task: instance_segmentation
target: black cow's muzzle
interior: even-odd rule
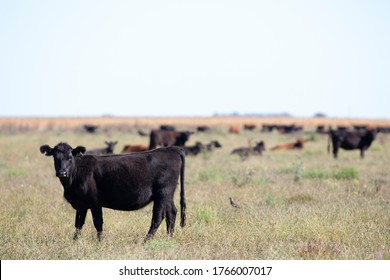
[[[67,171],[57,171],[56,174],[57,177],[60,178],[68,178],[69,175]]]

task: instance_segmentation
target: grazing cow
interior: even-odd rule
[[[229,127],[229,132],[235,134],[239,134],[240,132],[240,127],[237,125],[233,125]]]
[[[84,125],[84,129],[88,132],[91,133],[95,133],[98,128],[98,127],[97,125],[93,125],[88,124]]]
[[[149,147],[145,145],[125,145],[123,148],[121,153],[140,152],[147,151],[149,150]]]
[[[169,125],[160,125],[160,130],[170,131],[174,131],[176,130],[175,126]]]
[[[202,125],[204,126],[198,126],[197,129],[198,132],[208,132],[212,130],[210,126]]]
[[[325,125],[318,125],[316,128],[316,132],[319,134],[326,134],[328,133],[326,129],[325,130]]]
[[[218,142],[220,141],[214,140],[212,141],[208,144],[207,143],[204,147],[204,150],[209,152],[210,151],[214,150],[216,148],[220,148],[223,146]]]
[[[85,147],[79,146],[73,149],[68,143],[60,143],[53,148],[47,145],[42,145],[39,150],[47,156],[53,156],[56,175],[59,179],[64,189],[64,197],[76,211],[74,240],[78,238],[83,227],[88,209],[92,212],[93,222],[100,242],[102,235],[103,215],[102,208],[104,207],[116,210],[131,211],[140,209],[153,201],[153,215],[151,225],[145,240],[152,239],[163,219],[166,220],[168,234],[173,235],[177,210],[174,204],[174,193],[180,176],[181,227],[184,227],[186,218],[185,209],[186,209],[184,187],[185,157],[183,149],[179,147],[169,147],[141,153],[103,156],[86,155],[82,156],[76,156],[85,152]]]
[[[191,146],[185,146],[183,147],[185,152],[186,156],[189,155],[195,156],[201,152],[204,148],[204,145],[200,142],[196,142],[195,145]]]
[[[85,153],[91,155],[106,155],[113,154],[114,152],[115,145],[119,142],[117,141],[114,142],[110,141],[111,142],[105,141],[105,144],[108,146],[104,148],[100,148],[89,150]]]
[[[186,131],[182,132],[175,131],[157,130],[152,130],[150,134],[150,140],[149,149],[154,149],[158,146],[164,146],[162,147],[171,146],[184,146],[184,144],[188,141],[190,136],[193,132]]]
[[[303,131],[303,127],[301,126],[297,126],[293,124],[294,125],[281,125],[277,126],[278,131],[282,134],[286,134],[295,133]]]
[[[369,129],[363,132],[355,131],[350,131],[330,130],[329,132],[328,145],[327,149],[329,153],[330,147],[330,141],[332,141],[333,149],[333,155],[336,159],[338,155],[338,149],[341,148],[347,150],[359,149],[361,158],[364,158],[364,151],[367,150],[375,139],[377,133],[377,129]]]
[[[262,124],[262,132],[272,132],[275,128],[276,130],[278,126],[276,125],[268,125],[264,124],[263,126]]]
[[[271,148],[270,150],[275,150],[282,149],[289,150],[298,149],[302,149],[304,147],[304,143],[309,141],[308,140],[300,139],[299,139],[296,141],[291,143],[279,144]]]
[[[263,141],[260,141],[262,142],[258,142],[254,147],[242,147],[234,149],[231,153],[231,154],[235,154],[239,155],[242,159],[247,157],[250,155],[261,155],[262,153],[265,149],[265,145]]]
[[[256,127],[256,125],[254,124],[244,124],[243,128],[245,129],[243,130],[250,130],[251,131],[255,129]]]

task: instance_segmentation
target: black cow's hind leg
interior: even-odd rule
[[[93,218],[93,223],[97,232],[97,236],[99,241],[101,241],[103,237],[103,218],[102,207],[93,207],[95,208],[91,208],[91,210]]]
[[[339,143],[338,145],[338,143],[334,143],[333,146],[333,155],[336,160],[338,156]]]
[[[153,207],[153,215],[152,219],[151,226],[147,235],[144,241],[151,240],[161,223],[164,217],[165,211],[164,206],[162,201],[161,200],[159,201],[155,201]]]
[[[165,219],[166,219],[167,230],[167,234],[171,236],[173,235],[175,225],[177,209],[176,208],[173,201],[172,201],[167,205],[166,210],[166,215]]]
[[[77,240],[81,234],[81,230],[85,222],[87,211],[87,209],[81,209],[83,210],[78,209],[80,210],[76,210],[75,224],[76,230],[73,237],[74,240]]]

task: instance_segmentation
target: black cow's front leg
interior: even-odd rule
[[[83,210],[77,209],[79,210],[76,210],[75,224],[76,230],[74,234],[73,240],[77,240],[81,234],[81,230],[85,222],[87,211],[87,209],[81,209]]]
[[[101,241],[103,237],[103,218],[102,207],[93,207],[95,208],[91,208],[91,210],[93,218],[93,223],[97,232],[97,236],[99,241]]]

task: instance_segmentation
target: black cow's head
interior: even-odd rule
[[[263,151],[265,151],[265,145],[263,141],[259,141],[261,142],[258,142],[254,148],[255,151],[261,153]]]
[[[181,132],[177,132],[176,135],[176,140],[174,144],[175,145],[180,146],[184,146],[184,145],[189,139],[190,135],[194,134],[194,132],[190,131],[185,131]]]
[[[221,148],[222,146],[219,142],[218,140],[215,140],[210,143],[216,148]]]
[[[119,141],[112,142],[114,141],[105,141],[105,143],[107,146],[106,151],[107,149],[107,153],[112,154],[114,151],[114,149],[116,145],[118,142]]]
[[[86,148],[82,146],[79,146],[74,149],[67,143],[60,143],[53,148],[48,145],[42,145],[40,148],[41,153],[43,153],[47,156],[53,156],[56,175],[59,178],[67,178],[70,176],[72,169],[74,165],[74,157],[79,155],[85,153]]]

